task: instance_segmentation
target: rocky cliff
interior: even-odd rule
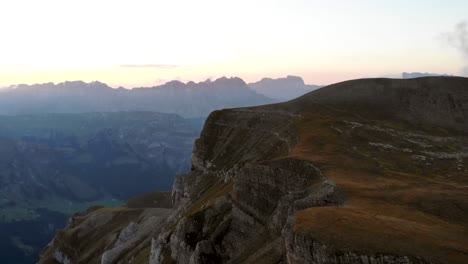
[[[194,148],[191,173],[177,177],[174,183],[171,209],[154,209],[154,202],[138,208],[98,209],[84,216],[59,233],[43,253],[40,263],[299,263],[399,263],[466,263],[468,259],[468,188],[468,140],[467,136],[468,79],[435,77],[412,80],[369,79],[352,81],[326,87],[287,103],[259,107],[216,111],[211,114]],[[137,226],[144,226],[145,235],[132,235]],[[96,234],[99,230],[99,240],[90,239]],[[126,244],[125,250],[114,250]]]

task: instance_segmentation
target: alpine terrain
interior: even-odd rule
[[[433,263],[468,264],[468,79],[456,77],[428,77],[415,79],[364,79],[348,81],[325,87],[288,102],[263,106],[215,111],[211,113],[193,150],[190,173],[177,175],[171,193],[151,193],[133,198],[124,206],[113,208],[90,208],[86,214],[74,215],[43,252],[39,263],[324,263],[363,263],[380,264]]]

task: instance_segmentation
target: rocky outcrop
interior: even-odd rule
[[[313,206],[341,205],[345,196],[333,182],[322,175],[319,169],[309,162],[287,158],[271,161],[275,157],[280,157],[289,153],[298,140],[297,136],[292,130],[293,121],[299,116],[279,111],[259,113],[255,111],[241,109],[213,113],[208,120],[201,137],[197,142],[192,159],[193,169],[190,174],[177,176],[173,191],[174,203],[182,213],[173,216],[173,221],[177,223],[173,230],[168,229],[153,241],[151,263],[161,263],[169,258],[178,263],[237,263],[267,261],[284,261],[283,250],[279,238],[289,216],[298,210]],[[273,119],[261,119],[268,114],[275,114]],[[270,245],[270,239],[276,242]]]
[[[226,170],[235,166],[240,167],[247,162],[250,163],[263,160],[268,160],[281,155],[286,155],[298,141],[298,136],[293,130],[292,124],[298,116],[297,114],[279,110],[265,110],[267,111],[244,109],[237,109],[229,111],[214,111],[207,120],[201,136],[195,143],[194,152],[192,158],[192,165],[195,170],[204,171],[208,170],[215,171]]]
[[[54,239],[42,253],[40,263],[54,263],[55,260],[61,263],[100,263],[104,264],[115,263],[124,263],[141,258],[148,261],[151,240],[150,237],[155,232],[159,232],[160,228],[167,217],[171,213],[171,209],[153,208],[140,209],[120,208],[111,208],[113,209],[102,208],[88,213],[87,215],[79,216],[74,216],[67,227],[63,230],[59,231]]]
[[[248,164],[237,173],[234,179],[234,183],[233,196],[235,200],[245,211],[250,212],[260,222],[267,225],[272,230],[281,232],[289,216],[302,209],[313,207],[336,205],[340,205],[344,200],[344,196],[332,181],[328,179],[321,174],[320,170],[308,162],[294,159],[282,159],[270,162],[258,164]]]
[[[63,253],[59,250],[56,250],[54,253],[54,258],[58,263],[67,264],[71,264],[69,257]]]
[[[125,246],[130,240],[134,239],[136,235],[138,230],[138,226],[135,222],[131,222],[128,226],[121,231],[116,242],[115,243],[113,248],[108,250],[104,252],[101,258],[101,264],[106,264],[113,263],[126,248]]]

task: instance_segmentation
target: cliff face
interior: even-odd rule
[[[134,229],[130,224],[141,225],[149,221],[141,217],[115,216],[102,227],[111,226],[115,222],[126,223],[108,232],[113,233],[101,250],[93,250],[94,261],[104,263],[402,263],[466,263],[468,256],[467,223],[468,213],[468,140],[464,126],[468,121],[465,110],[468,100],[458,100],[468,95],[468,79],[457,78],[456,97],[451,87],[452,80],[443,85],[445,78],[420,82],[384,80],[357,80],[348,86],[344,84],[328,87],[287,103],[260,107],[217,111],[211,114],[194,149],[191,174],[176,177],[172,194],[172,210],[165,215],[160,215],[144,239],[115,255],[109,260],[104,252],[117,246],[119,240]],[[74,247],[69,239],[59,235],[44,252],[40,263],[93,263],[83,257],[89,254],[89,247]],[[455,106],[446,106],[446,121],[440,122],[435,111],[444,107],[441,101],[433,107],[421,102],[415,94],[423,94],[428,101],[452,97],[456,101]],[[371,91],[391,89],[396,86],[400,89],[390,92],[409,101],[409,107],[401,108],[399,101],[388,98],[386,92]],[[409,118],[402,118],[403,109],[413,118],[433,115],[436,119],[422,118],[420,123]],[[88,218],[98,214],[107,215],[104,208],[88,214]],[[67,228],[64,233],[84,225],[83,221]],[[75,241],[89,238],[77,232]],[[368,104],[364,101],[369,95],[376,101]],[[376,102],[385,102],[385,108],[377,107]],[[334,97],[341,91],[347,95]],[[72,254],[64,248],[73,249]]]

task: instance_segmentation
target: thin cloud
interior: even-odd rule
[[[168,69],[180,67],[178,65],[164,64],[122,64],[124,65],[120,65],[120,67],[125,68],[153,68]]]
[[[465,66],[462,70],[464,75],[468,75],[468,23],[465,21],[461,21],[463,22],[458,23],[452,31],[442,34],[442,36],[445,40],[448,43],[454,48],[458,50],[462,57],[465,62]]]

